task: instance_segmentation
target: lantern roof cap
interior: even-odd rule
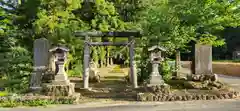
[[[69,49],[67,47],[61,46],[57,46],[52,48],[48,51],[50,52],[54,52],[58,50],[61,50],[65,52],[69,52]]]
[[[148,47],[148,51],[160,50],[161,51],[165,51],[167,50],[163,47],[156,45],[153,46],[149,48]]]

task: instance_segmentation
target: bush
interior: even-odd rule
[[[167,81],[169,81],[172,77],[172,76],[174,69],[174,64],[170,64],[174,62],[170,61],[166,61],[168,60],[165,61],[161,63],[161,67],[160,70],[164,80]]]
[[[0,43],[3,42],[3,44],[0,44],[0,58],[4,58],[0,60],[0,67],[1,81],[4,81],[4,87],[10,92],[21,92],[27,89],[28,87],[28,85],[30,74],[32,70],[32,63],[31,54],[26,48],[19,46],[16,45],[17,41],[13,38],[9,37],[5,37]]]

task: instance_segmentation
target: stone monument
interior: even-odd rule
[[[164,85],[164,79],[163,81],[162,77],[159,72],[158,67],[159,69],[159,64],[163,61],[163,57],[161,56],[161,52],[164,51],[165,51],[167,50],[162,47],[155,45],[157,46],[153,46],[148,49],[148,50],[150,53],[150,61],[152,64],[152,71],[150,75],[149,85]]]
[[[188,75],[188,80],[199,81],[209,80],[207,79],[209,78],[214,81],[216,81],[218,80],[218,76],[212,72],[212,47],[211,45],[207,45],[195,44],[194,51],[194,55],[191,66],[192,74],[193,75]]]
[[[48,65],[49,54],[48,51],[50,47],[49,41],[45,38],[39,38],[41,39],[36,39],[34,42],[34,51],[33,49],[34,53],[33,55],[34,63],[33,61],[34,67],[34,69],[31,76],[30,85],[30,90],[33,91],[37,91],[41,90],[41,80],[42,76],[47,69]]]
[[[195,59],[194,57],[195,61],[194,59],[195,63],[195,70],[194,74],[212,74],[212,46],[206,45],[202,45],[196,44],[195,47]]]
[[[59,46],[51,49],[48,51],[50,52],[54,55],[56,62],[56,74],[54,78],[55,79],[51,81],[51,83],[44,84],[43,87],[43,92],[45,95],[52,96],[70,96],[74,94],[75,90],[75,84],[70,82],[68,79],[67,75],[65,71],[64,65],[67,60],[67,54],[69,50],[68,48]]]

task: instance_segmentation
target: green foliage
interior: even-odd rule
[[[75,100],[75,98],[48,98],[44,99],[42,98],[36,99],[38,98],[32,99],[28,99],[32,97],[29,97],[27,100],[26,97],[20,97],[22,96],[17,97],[9,96],[4,96],[6,97],[2,97],[1,99],[5,98],[4,102],[2,99],[0,102],[0,107],[10,107],[27,106],[33,107],[40,106],[45,106],[53,104],[74,104]]]
[[[223,46],[225,43],[224,39],[218,40],[217,41],[217,37],[209,34],[202,34],[198,42],[201,44],[206,45],[210,45],[218,47],[219,46]]]
[[[137,60],[137,64],[136,62],[137,67],[138,81],[140,83],[147,82],[145,81],[149,79],[149,76],[151,72],[151,66],[149,58],[148,53],[142,53],[141,56],[141,57],[136,58]],[[143,51],[142,52],[146,52],[147,50],[147,48],[143,48],[145,49],[139,50],[139,52]]]
[[[167,81],[171,80],[174,70],[175,65],[174,67],[174,65],[170,65],[169,61],[165,60],[165,61],[161,63],[160,71],[161,71],[162,76],[165,81]]]
[[[239,10],[234,8],[238,7],[239,3],[238,1],[234,1],[230,3],[226,1],[208,0],[182,0],[178,1],[170,0],[159,0],[155,1],[151,0],[145,5],[149,7],[141,14],[145,15],[142,20],[141,23],[144,30],[145,34],[149,36],[147,39],[149,40],[162,42],[162,46],[163,45],[169,49],[168,52],[174,52],[175,49],[184,48],[188,42],[192,40],[199,41],[199,37],[201,43],[205,37],[204,44],[208,44],[216,46],[220,46],[224,45],[224,41],[220,38],[219,33],[221,31],[226,27],[238,26],[239,22]],[[159,44],[159,42],[155,43],[150,41],[147,43],[154,44]]]
[[[1,42],[4,42],[5,47],[1,47],[3,51],[4,50],[5,50],[2,54],[1,52],[1,57],[4,58],[4,59],[0,61],[0,67],[2,76],[2,80],[6,81],[5,85],[6,89],[12,92],[23,91],[27,89],[25,88],[28,88],[29,75],[30,75],[32,67],[31,61],[32,61],[30,53],[24,48],[19,46],[15,46],[14,43],[18,42],[13,39],[15,38],[7,37]]]

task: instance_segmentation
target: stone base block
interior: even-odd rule
[[[42,93],[47,96],[70,96],[74,94],[75,90],[75,85],[74,83],[64,84],[54,84],[48,83],[50,84],[44,84],[42,89]]]
[[[164,84],[164,80],[163,80],[161,75],[152,75],[154,76],[150,76],[149,83],[149,85],[163,85]]]
[[[95,75],[97,76],[89,77],[89,81],[91,82],[95,82],[100,83],[100,75]]]
[[[71,82],[68,80],[53,80],[52,79],[51,84],[56,85],[67,85]]]
[[[170,86],[166,84],[162,85],[146,85],[144,88],[146,93],[147,92],[156,93],[167,94],[171,93]]]

